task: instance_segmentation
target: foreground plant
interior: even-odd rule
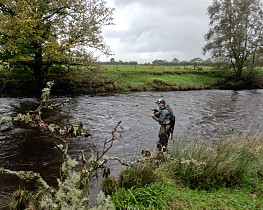
[[[24,190],[20,190],[14,194],[11,207],[13,209],[35,208],[36,209],[87,209],[89,206],[89,181],[95,176],[97,176],[98,169],[104,169],[104,175],[109,176],[109,170],[106,166],[106,162],[110,158],[105,155],[113,145],[115,138],[114,134],[120,126],[121,120],[116,126],[112,132],[112,138],[109,140],[105,140],[102,152],[97,152],[97,156],[90,154],[88,158],[83,150],[80,159],[81,164],[78,170],[74,168],[79,165],[77,160],[71,158],[68,154],[68,146],[71,138],[79,136],[89,137],[89,133],[83,129],[83,125],[81,123],[73,125],[66,125],[62,128],[55,124],[46,124],[42,118],[42,113],[44,109],[47,110],[60,106],[69,101],[70,99],[64,101],[60,103],[54,103],[49,105],[47,102],[50,96],[50,90],[54,83],[52,82],[47,82],[47,87],[43,89],[40,104],[38,108],[25,114],[19,114],[14,118],[6,118],[1,120],[1,124],[12,121],[13,122],[22,122],[31,127],[36,128],[40,128],[42,131],[47,132],[53,137],[49,139],[61,153],[64,161],[61,167],[61,172],[62,176],[58,180],[58,185],[57,189],[47,184],[39,174],[31,171],[14,171],[2,168],[0,168],[0,173],[14,175],[23,180],[34,180],[38,189],[34,192],[28,192]]]
[[[139,167],[126,169],[121,174],[118,182],[108,179],[104,184],[106,193],[111,193],[111,199],[116,209],[253,209],[262,208],[263,204],[262,200],[263,192],[263,136],[253,136],[247,137],[235,136],[229,139],[221,140],[217,143],[197,142],[190,142],[186,140],[178,139],[170,150],[163,163],[157,167],[155,162],[149,162],[145,165],[141,163]]]

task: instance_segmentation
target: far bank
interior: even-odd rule
[[[46,81],[55,80],[54,90],[56,94],[106,94],[130,92],[141,91],[182,91],[193,90],[216,89],[233,89],[238,90],[243,89],[262,88],[263,78],[262,69],[259,69],[251,75],[251,72],[244,72],[242,79],[236,80],[232,71],[220,70],[211,67],[201,66],[169,66],[135,65],[96,65],[98,66],[57,67],[53,67],[46,76]],[[32,72],[28,71],[7,70],[0,66],[0,72],[1,76],[0,83],[0,93],[6,95],[13,94],[21,95],[34,94],[36,82],[34,81]]]

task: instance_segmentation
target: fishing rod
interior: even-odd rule
[[[150,107],[142,103],[142,102],[135,98],[132,98],[144,107],[148,108],[146,109],[152,109]]]

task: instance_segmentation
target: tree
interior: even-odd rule
[[[0,60],[6,61],[13,67],[21,67],[32,70],[37,84],[42,84],[43,80],[49,69],[52,65],[58,65],[69,64],[76,62],[88,62],[92,57],[91,49],[99,50],[105,54],[109,54],[109,48],[104,42],[101,33],[102,26],[112,24],[112,17],[113,9],[106,7],[105,0],[59,0],[55,1],[39,0],[19,0],[15,1],[9,0],[2,0],[0,3]]]
[[[203,59],[199,58],[194,58],[189,61],[192,63],[200,63],[204,62]]]
[[[253,58],[249,60],[253,65],[255,60],[259,54],[259,49],[263,47],[263,12],[261,0],[214,0],[212,5],[208,7],[208,13],[210,20],[210,27],[208,32],[205,36],[207,43],[203,49],[204,53],[210,51],[213,58],[224,60],[231,63],[232,67],[236,73],[237,78],[241,78],[242,72],[248,58]]]
[[[176,58],[174,58],[171,62],[171,63],[176,64],[180,62],[180,60]]]
[[[129,60],[128,65],[137,65],[139,63],[136,61],[130,61]]]
[[[114,64],[116,62],[114,58],[111,58],[110,61],[110,63]]]
[[[167,65],[168,63],[168,61],[166,60],[159,60],[157,59],[152,62],[154,65],[160,65],[158,66],[163,65]]]

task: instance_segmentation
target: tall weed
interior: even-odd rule
[[[183,181],[188,186],[192,188],[197,188],[209,190],[221,187],[232,187],[237,186],[250,187],[248,186],[257,187],[260,180],[262,182],[263,174],[263,137],[248,137],[244,138],[240,137],[236,137],[225,140],[220,140],[216,145],[200,142],[190,143],[184,140],[177,140],[173,146],[170,153],[170,157],[163,166],[162,170],[174,178]]]

